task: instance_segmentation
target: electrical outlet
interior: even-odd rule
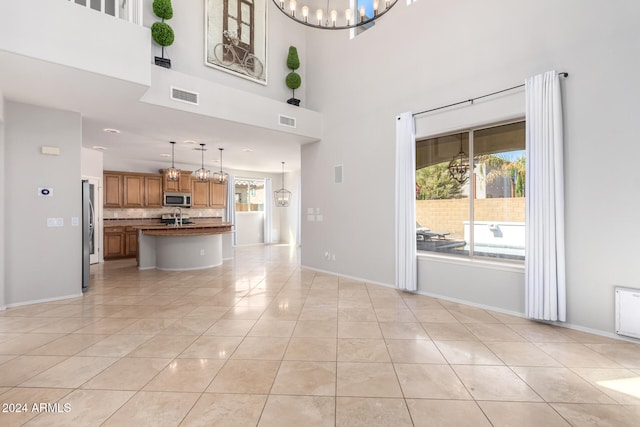
[[[331,254],[331,261],[335,261],[336,259],[336,258],[335,254]]]
[[[200,255],[203,256],[205,255],[205,251],[202,247],[202,249],[200,249]]]

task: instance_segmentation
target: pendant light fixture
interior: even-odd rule
[[[206,151],[204,143],[200,143],[200,150],[202,154],[202,166],[199,170],[194,171],[192,175],[199,181],[202,182],[208,181],[210,176],[210,170],[205,169],[204,166],[204,151]]]
[[[398,0],[371,0],[370,2],[347,0],[327,0],[325,9],[320,8],[314,11],[310,10],[309,5],[314,6],[316,2],[308,0],[273,0],[279,10],[294,21],[307,26],[320,29],[330,29],[332,30],[353,28],[363,26],[371,23],[382,16],[396,4]],[[297,14],[298,2],[310,4],[304,5],[300,8],[300,13]],[[316,15],[313,18],[310,14]]]
[[[292,193],[284,188],[284,163],[286,162],[282,162],[282,188],[274,192],[275,201],[276,207],[288,207],[291,197]]]
[[[462,141],[462,134],[460,134],[460,150],[458,154],[453,157],[448,166],[448,170],[452,178],[456,180],[461,185],[467,182],[468,178],[469,164],[469,158],[463,150]]]
[[[213,181],[219,184],[223,184],[227,182],[228,177],[227,173],[223,172],[222,167],[222,154],[223,148],[219,148],[220,158],[220,171],[213,174]]]
[[[174,141],[170,141],[170,143],[172,147],[172,163],[171,168],[167,169],[165,172],[167,181],[174,182],[175,182],[179,181],[180,175],[180,170],[176,168],[175,169],[174,160],[174,150],[176,142]]]

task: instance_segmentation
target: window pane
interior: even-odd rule
[[[236,211],[239,212],[253,212],[264,211],[264,199],[265,195],[264,188],[264,180],[260,179],[250,179],[240,178],[235,180],[235,189]]]
[[[470,207],[469,202],[470,187],[468,177],[468,171],[455,179],[449,169],[450,163],[466,155],[466,164],[468,169],[469,138],[467,132],[416,142],[416,188],[417,250],[422,251],[433,251],[464,255],[468,255],[468,250],[465,250],[466,242],[464,237],[465,225],[469,220]],[[464,171],[464,162],[460,171]]]
[[[236,180],[235,189],[236,211],[239,212],[245,212],[249,210],[249,204],[248,199],[249,195],[248,190],[248,185],[245,183],[241,183]]]
[[[474,203],[473,255],[480,256],[524,260],[525,242],[525,196],[524,191],[526,162],[525,157],[525,122],[511,124],[474,131],[474,173],[476,185]],[[465,224],[465,240],[470,241],[469,224]]]

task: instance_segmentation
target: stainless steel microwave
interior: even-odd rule
[[[165,192],[163,195],[163,206],[180,207],[191,207],[191,193],[185,193]]]

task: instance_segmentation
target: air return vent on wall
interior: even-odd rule
[[[199,94],[194,92],[190,92],[179,88],[171,87],[171,99],[195,105],[199,105]]]
[[[282,115],[278,116],[279,123],[280,125],[293,128],[296,128],[296,119],[294,118]]]
[[[640,338],[640,289],[617,287],[615,289],[615,330],[617,334],[636,338]]]

